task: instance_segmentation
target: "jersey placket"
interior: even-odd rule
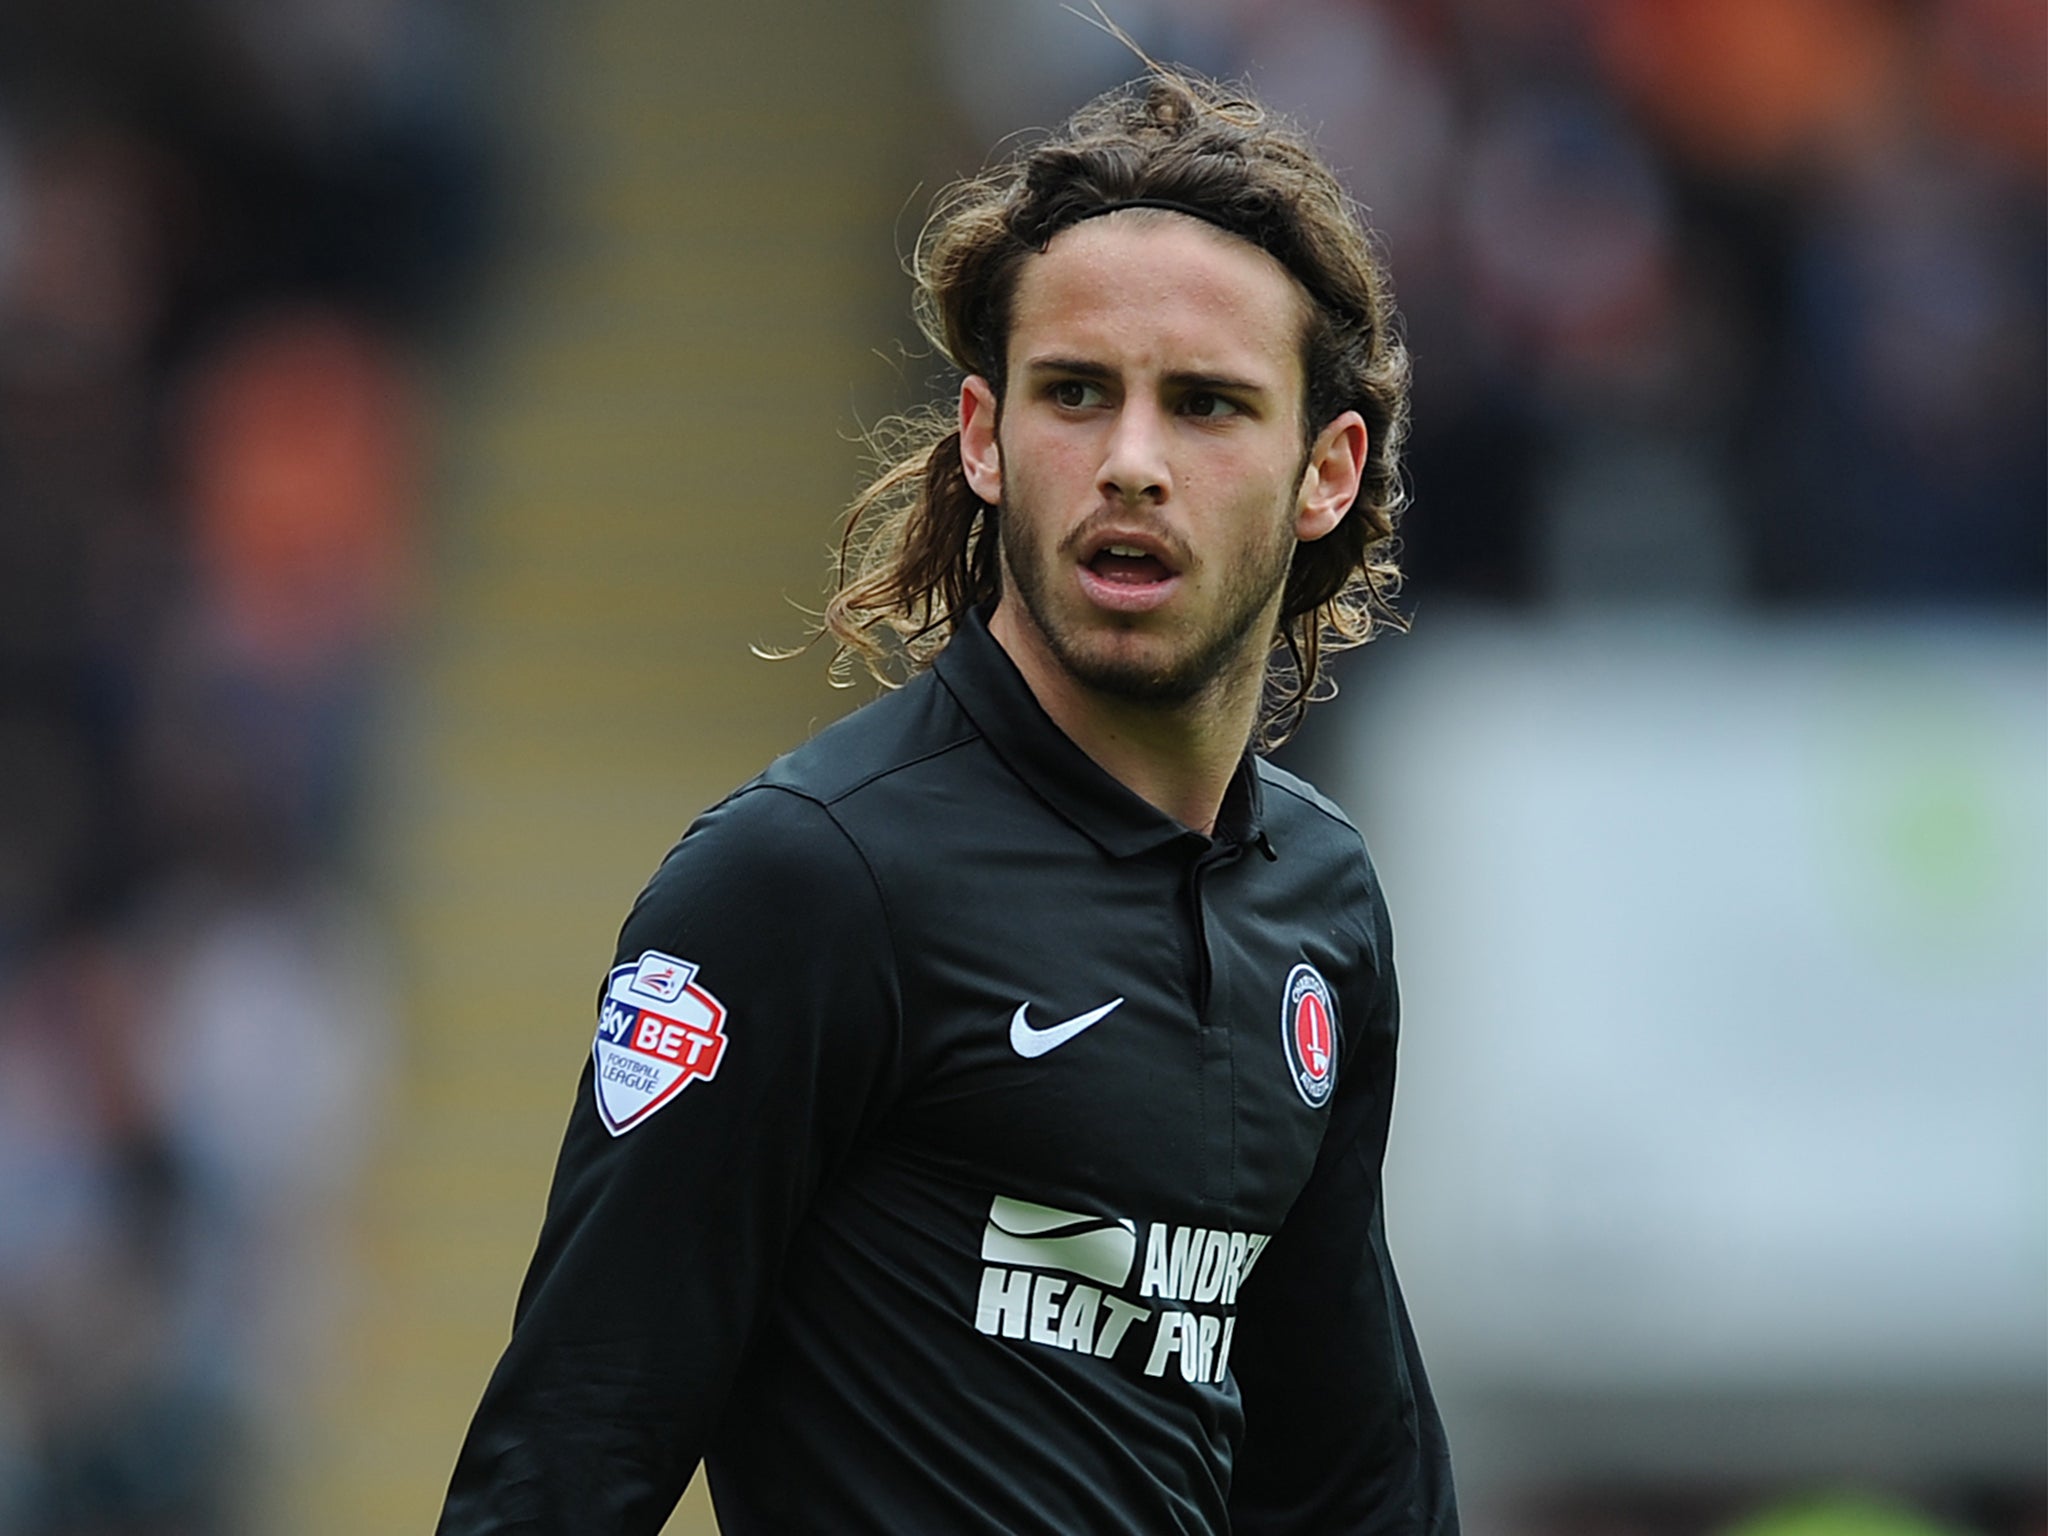
[[[1232,1224],[1227,1218],[1235,1200],[1236,1139],[1233,1044],[1229,1021],[1210,1017],[1214,995],[1214,959],[1210,939],[1212,917],[1204,890],[1207,876],[1236,862],[1244,850],[1235,840],[1204,840],[1188,865],[1185,889],[1195,971],[1193,995],[1201,1078],[1200,1100],[1202,1164],[1201,1197],[1223,1226]]]

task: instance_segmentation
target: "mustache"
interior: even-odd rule
[[[1096,511],[1059,541],[1058,552],[1067,558],[1077,558],[1083,548],[1109,531],[1143,535],[1160,547],[1175,570],[1186,571],[1194,563],[1192,554],[1185,542],[1170,526],[1153,518],[1134,516],[1126,507],[1106,506]]]

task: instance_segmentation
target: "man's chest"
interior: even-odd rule
[[[1345,1006],[1338,992],[1365,958],[1321,917],[1322,907],[1258,858],[1048,861],[972,898],[964,888],[928,908],[903,965],[903,1090],[883,1134],[894,1147],[966,1184],[1061,1208],[1273,1232],[1315,1164],[1342,1060]]]

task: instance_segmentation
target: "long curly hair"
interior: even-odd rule
[[[1364,643],[1383,627],[1407,627],[1393,605],[1400,579],[1393,533],[1405,499],[1398,458],[1406,427],[1409,367],[1384,266],[1363,216],[1305,136],[1243,92],[1177,69],[1152,64],[1145,75],[1081,107],[1059,130],[942,193],[910,260],[919,328],[950,364],[987,380],[1002,401],[1012,301],[1024,264],[1065,229],[1112,206],[1138,201],[1169,202],[1267,251],[1298,280],[1312,301],[1302,340],[1307,438],[1348,408],[1360,412],[1368,431],[1362,487],[1349,514],[1329,537],[1299,545],[1286,580],[1262,713],[1261,745],[1274,746],[1295,728],[1310,703],[1333,692],[1322,665],[1329,654]],[[950,409],[929,407],[887,420],[869,437],[877,472],[848,510],[820,635],[835,643],[834,674],[845,681],[858,663],[887,685],[926,666],[970,608],[1001,595],[996,510],[969,489],[960,463],[957,425]]]

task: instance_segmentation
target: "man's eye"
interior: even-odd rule
[[[1052,395],[1056,403],[1063,408],[1078,409],[1100,402],[1100,387],[1092,383],[1076,380],[1060,381],[1052,387]]]
[[[1220,418],[1240,413],[1236,403],[1219,395],[1207,392],[1198,392],[1187,397],[1182,407],[1185,414],[1204,419]]]

